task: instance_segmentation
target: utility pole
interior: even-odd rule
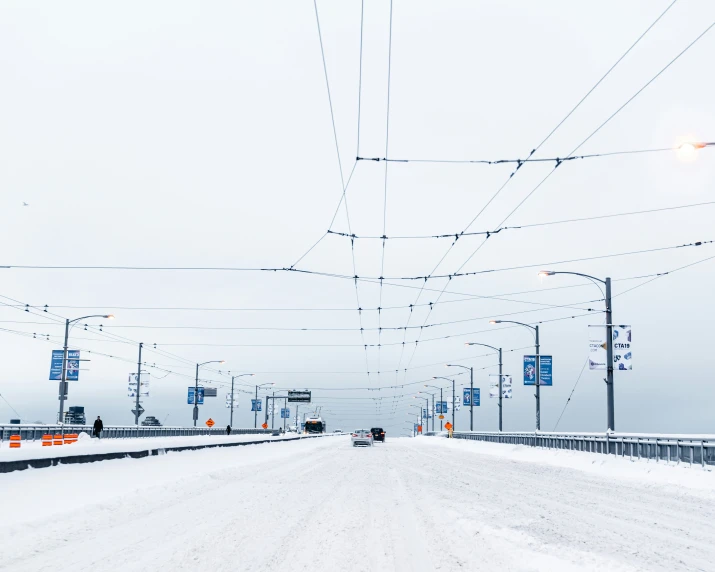
[[[286,428],[286,424],[288,415],[287,408],[287,398],[285,398],[284,401],[284,408],[285,410],[283,418],[284,424],[283,429],[285,434]]]
[[[230,414],[230,420],[229,424],[232,428],[233,426],[233,420],[234,398],[234,381],[236,376],[232,376],[231,389],[231,396],[230,407],[231,407]]]
[[[474,407],[473,400],[473,367],[470,367],[470,431],[473,431],[473,405]]]
[[[63,420],[64,402],[67,398],[68,391],[66,377],[68,354],[68,338],[70,321],[66,318],[63,352],[61,379],[59,391],[59,415],[58,422],[63,424]]]
[[[199,365],[197,362],[196,366],[195,385],[194,399],[193,418],[193,426],[196,427],[198,418],[198,383]]]
[[[609,430],[615,431],[614,393],[613,344],[613,328],[612,317],[611,294],[611,278],[607,276],[605,280],[606,300],[607,348],[607,421]]]
[[[138,428],[139,424],[139,411],[140,403],[141,381],[141,357],[142,353],[143,343],[140,342],[139,345],[138,360],[137,371],[137,388],[135,408],[135,424]]]
[[[536,388],[536,430],[540,432],[540,354],[539,331],[539,326],[538,324],[534,327],[535,331],[535,360],[536,370],[535,374]]]
[[[257,427],[257,414],[258,394],[258,386],[256,386],[255,389],[255,398],[253,403],[254,413],[254,429],[258,428]]]
[[[271,429],[274,429],[275,409],[275,392],[273,392],[273,398],[271,402],[272,406],[271,413]]]
[[[271,396],[266,395],[266,399],[265,418],[264,422],[267,426],[268,420],[268,405],[270,397]]]
[[[502,373],[502,348],[499,348],[499,400],[498,404],[499,410],[499,431],[502,432],[502,421],[503,409],[502,405],[503,401],[503,397],[502,380],[503,380]]]
[[[455,408],[456,402],[455,397],[455,381],[453,378],[452,381],[453,396],[452,403],[452,431],[456,431],[455,420]]]

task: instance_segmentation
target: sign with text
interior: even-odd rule
[[[68,350],[67,355],[67,364],[66,381],[77,381],[79,373],[80,350]],[[62,363],[64,354],[63,350],[52,350],[50,380],[61,380],[62,374]]]
[[[281,408],[281,413],[280,417],[283,419],[289,419],[290,417],[290,408]]]
[[[262,411],[262,400],[258,399],[251,399],[251,411],[255,412],[258,411]]]
[[[632,327],[627,325],[612,325],[613,347],[613,367],[618,370],[625,371],[632,370]],[[607,369],[607,326],[589,326],[589,370],[603,370]]]
[[[199,386],[198,391],[198,396],[197,394],[198,399],[195,404],[195,387],[191,386],[192,387],[188,387],[187,404],[192,405],[196,404],[200,405],[204,404],[204,388]]]
[[[480,388],[464,388],[463,393],[463,402],[465,407],[476,406],[480,406]]]
[[[512,390],[512,376],[502,375],[502,398],[506,399],[510,399],[513,397]],[[499,398],[499,374],[490,374],[490,398]]]
[[[311,391],[305,391],[289,390],[288,393],[288,402],[311,403]]]
[[[552,356],[548,355],[539,355],[540,369],[540,386],[552,386]],[[536,385],[536,355],[525,355],[524,358],[524,385]]]

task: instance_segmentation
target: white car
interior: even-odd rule
[[[368,446],[373,446],[373,436],[372,432],[368,429],[356,429],[351,435],[351,441],[353,446],[363,445]]]

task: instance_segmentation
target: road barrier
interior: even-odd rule
[[[620,433],[609,432],[601,433],[526,432],[454,432],[453,437],[457,439],[465,439],[516,445],[522,445],[552,449],[562,449],[626,457],[632,460],[641,459],[670,462],[706,465],[715,465],[715,435]]]
[[[130,426],[105,426],[101,438],[134,438],[180,436],[207,435],[226,435],[225,428],[217,427],[210,429],[206,427],[170,427]],[[32,441],[44,439],[44,435],[57,435],[64,441],[65,434],[77,434],[84,432],[91,435],[93,427],[89,425],[58,425],[12,424],[0,424],[0,443],[8,440],[13,435],[19,435],[22,440]],[[272,434],[274,430],[255,429],[251,428],[232,428],[231,434]],[[63,443],[54,442],[55,445]]]
[[[65,434],[64,437],[64,444],[66,445],[76,443],[78,440],[78,434],[74,433],[70,434]]]
[[[21,446],[21,437],[18,435],[14,435],[10,437],[10,441],[9,446],[11,448],[20,448]]]
[[[48,434],[42,436],[42,445],[43,447],[48,446],[52,446],[53,444],[53,436]]]

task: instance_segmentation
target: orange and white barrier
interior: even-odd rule
[[[53,436],[48,434],[42,436],[42,445],[43,447],[48,446],[52,446],[53,444]]]
[[[59,446],[63,445],[63,436],[60,434],[55,434],[54,436],[53,445],[55,446]]]
[[[21,436],[19,435],[11,435],[9,439],[9,447],[12,448],[20,448],[21,446]]]
[[[65,434],[64,437],[64,445],[76,443],[78,440],[78,434]]]

